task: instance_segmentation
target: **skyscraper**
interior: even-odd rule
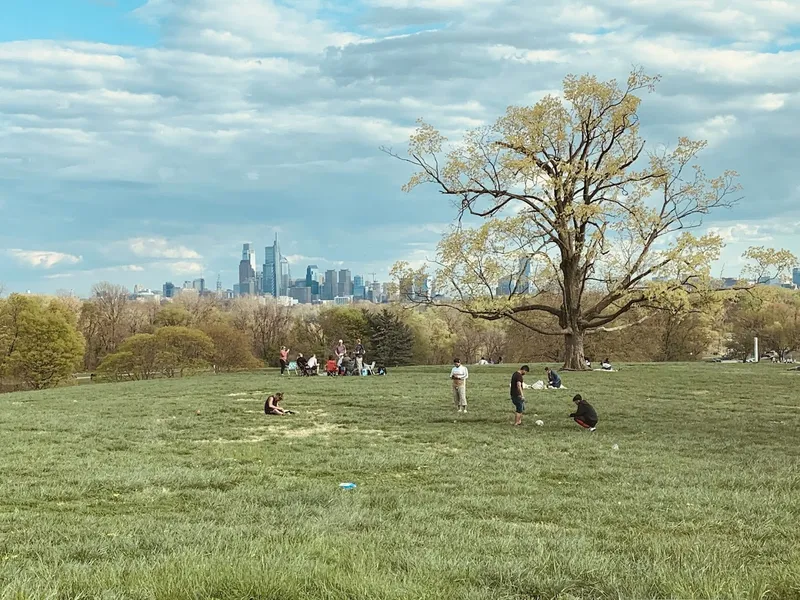
[[[325,300],[333,300],[338,293],[337,274],[335,270],[327,270],[325,276],[325,280],[323,288],[322,299]]]
[[[795,285],[800,286],[800,268],[794,268],[793,270],[793,274],[792,281]]]
[[[171,282],[165,282],[162,289],[164,298],[173,298],[175,295],[175,285]]]
[[[274,244],[265,248],[265,261],[263,267],[263,284],[262,291],[275,297],[281,295],[282,280],[280,247],[279,246],[277,234],[276,233]]]
[[[308,265],[306,272],[306,287],[311,288],[311,295],[320,295],[319,284],[319,267],[316,265]]]
[[[242,295],[253,295],[256,293],[255,276],[255,266],[256,262],[255,253],[251,243],[243,243],[242,259],[239,265],[239,293]]]
[[[343,269],[339,271],[338,278],[338,286],[337,295],[341,297],[353,295],[353,285],[351,271],[347,269]]]
[[[291,274],[288,259],[281,255],[280,262],[280,289],[278,293],[279,296],[288,296],[288,290],[291,284],[290,285]],[[277,247],[277,240],[276,245]]]
[[[364,278],[360,275],[355,275],[353,279],[353,293],[354,297],[361,299],[365,298],[366,294],[365,295],[366,290],[364,284]]]
[[[196,290],[201,294],[205,292],[206,288],[205,287],[205,279],[203,278],[198,278],[200,279],[195,279],[192,283],[192,288]]]

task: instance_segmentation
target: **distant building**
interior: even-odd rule
[[[312,299],[311,288],[304,285],[302,286],[297,286],[289,288],[289,297],[297,300],[301,304],[312,304]]]
[[[796,286],[800,287],[800,268],[794,268],[792,274],[792,281]]]
[[[336,296],[333,300],[334,305],[348,305],[353,303],[353,296]]]
[[[175,285],[171,282],[167,282],[162,285],[163,298],[174,298],[175,294]]]
[[[339,271],[338,280],[337,295],[341,297],[349,296],[353,296],[353,284],[351,271],[347,269],[343,269]]]
[[[192,282],[192,289],[197,290],[201,295],[206,291],[205,284],[205,278],[200,278],[196,279]]]
[[[323,300],[333,300],[338,294],[338,280],[336,270],[326,270],[324,285],[321,296]]]
[[[353,294],[354,298],[359,299],[364,299],[366,296],[366,289],[364,285],[364,278],[360,275],[356,275],[353,279]]]
[[[256,286],[255,253],[251,243],[243,243],[242,259],[239,264],[239,286],[238,295],[255,295]]]
[[[284,296],[288,295],[288,290],[290,286],[290,280],[291,276],[289,263],[287,258],[281,255],[280,260],[280,288],[278,291],[278,296]],[[275,244],[277,248],[277,237]]]
[[[311,295],[320,295],[320,290],[319,277],[320,279],[319,267],[316,265],[308,265],[306,271],[306,276],[305,285],[311,289]]]

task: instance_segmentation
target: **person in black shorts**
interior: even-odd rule
[[[510,390],[510,396],[515,409],[515,418],[514,425],[517,426],[521,425],[525,406],[525,400],[523,390],[523,381],[524,375],[528,373],[530,369],[527,365],[523,365],[512,375]]]

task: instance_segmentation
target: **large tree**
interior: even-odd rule
[[[646,151],[639,124],[640,91],[652,90],[658,80],[636,69],[622,86],[616,81],[603,82],[592,76],[567,76],[561,96],[548,95],[532,107],[512,107],[492,125],[469,132],[454,145],[432,126],[422,122],[410,141],[407,157],[391,154],[415,166],[417,170],[404,189],[409,191],[422,184],[434,184],[442,194],[454,198],[459,222],[440,242],[432,288],[453,306],[481,319],[508,319],[536,332],[564,338],[564,368],[583,369],[585,335],[633,325],[631,320],[620,326],[619,318],[638,306],[678,305],[694,291],[708,287],[711,263],[717,258],[723,242],[717,235],[692,235],[710,210],[732,205],[739,190],[733,170],[711,178],[694,162],[707,143],[680,137],[674,149]],[[428,274],[425,268],[414,270],[402,262],[393,269],[401,291],[420,301],[434,302],[423,283]]]

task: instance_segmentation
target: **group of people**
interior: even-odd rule
[[[368,374],[369,369],[364,369],[365,349],[361,339],[357,339],[354,350],[349,353],[344,342],[340,338],[324,364],[325,374],[329,376],[361,375]],[[320,375],[320,363],[314,353],[307,360],[302,353],[298,353],[295,362],[298,374],[306,376]],[[283,375],[290,371],[289,348],[282,346],[279,353],[280,374]]]
[[[530,372],[528,365],[524,365],[512,374],[510,389],[511,401],[514,407],[514,426],[522,425],[522,420],[525,409],[525,402],[524,389],[531,387],[524,383],[524,376]],[[466,382],[469,376],[468,368],[458,359],[454,359],[454,365],[450,374],[453,387],[453,397],[456,410],[460,413],[467,413]],[[579,426],[590,431],[595,431],[598,421],[597,411],[578,393],[573,399],[577,409],[569,415]],[[547,387],[553,389],[559,389],[563,387],[561,379],[557,372],[549,367],[545,367],[545,371],[548,381]]]
[[[600,365],[601,369],[594,369],[601,371],[614,371],[614,369],[610,362],[608,358],[604,358]],[[592,369],[592,363],[589,358],[585,358],[585,364],[587,368]]]

